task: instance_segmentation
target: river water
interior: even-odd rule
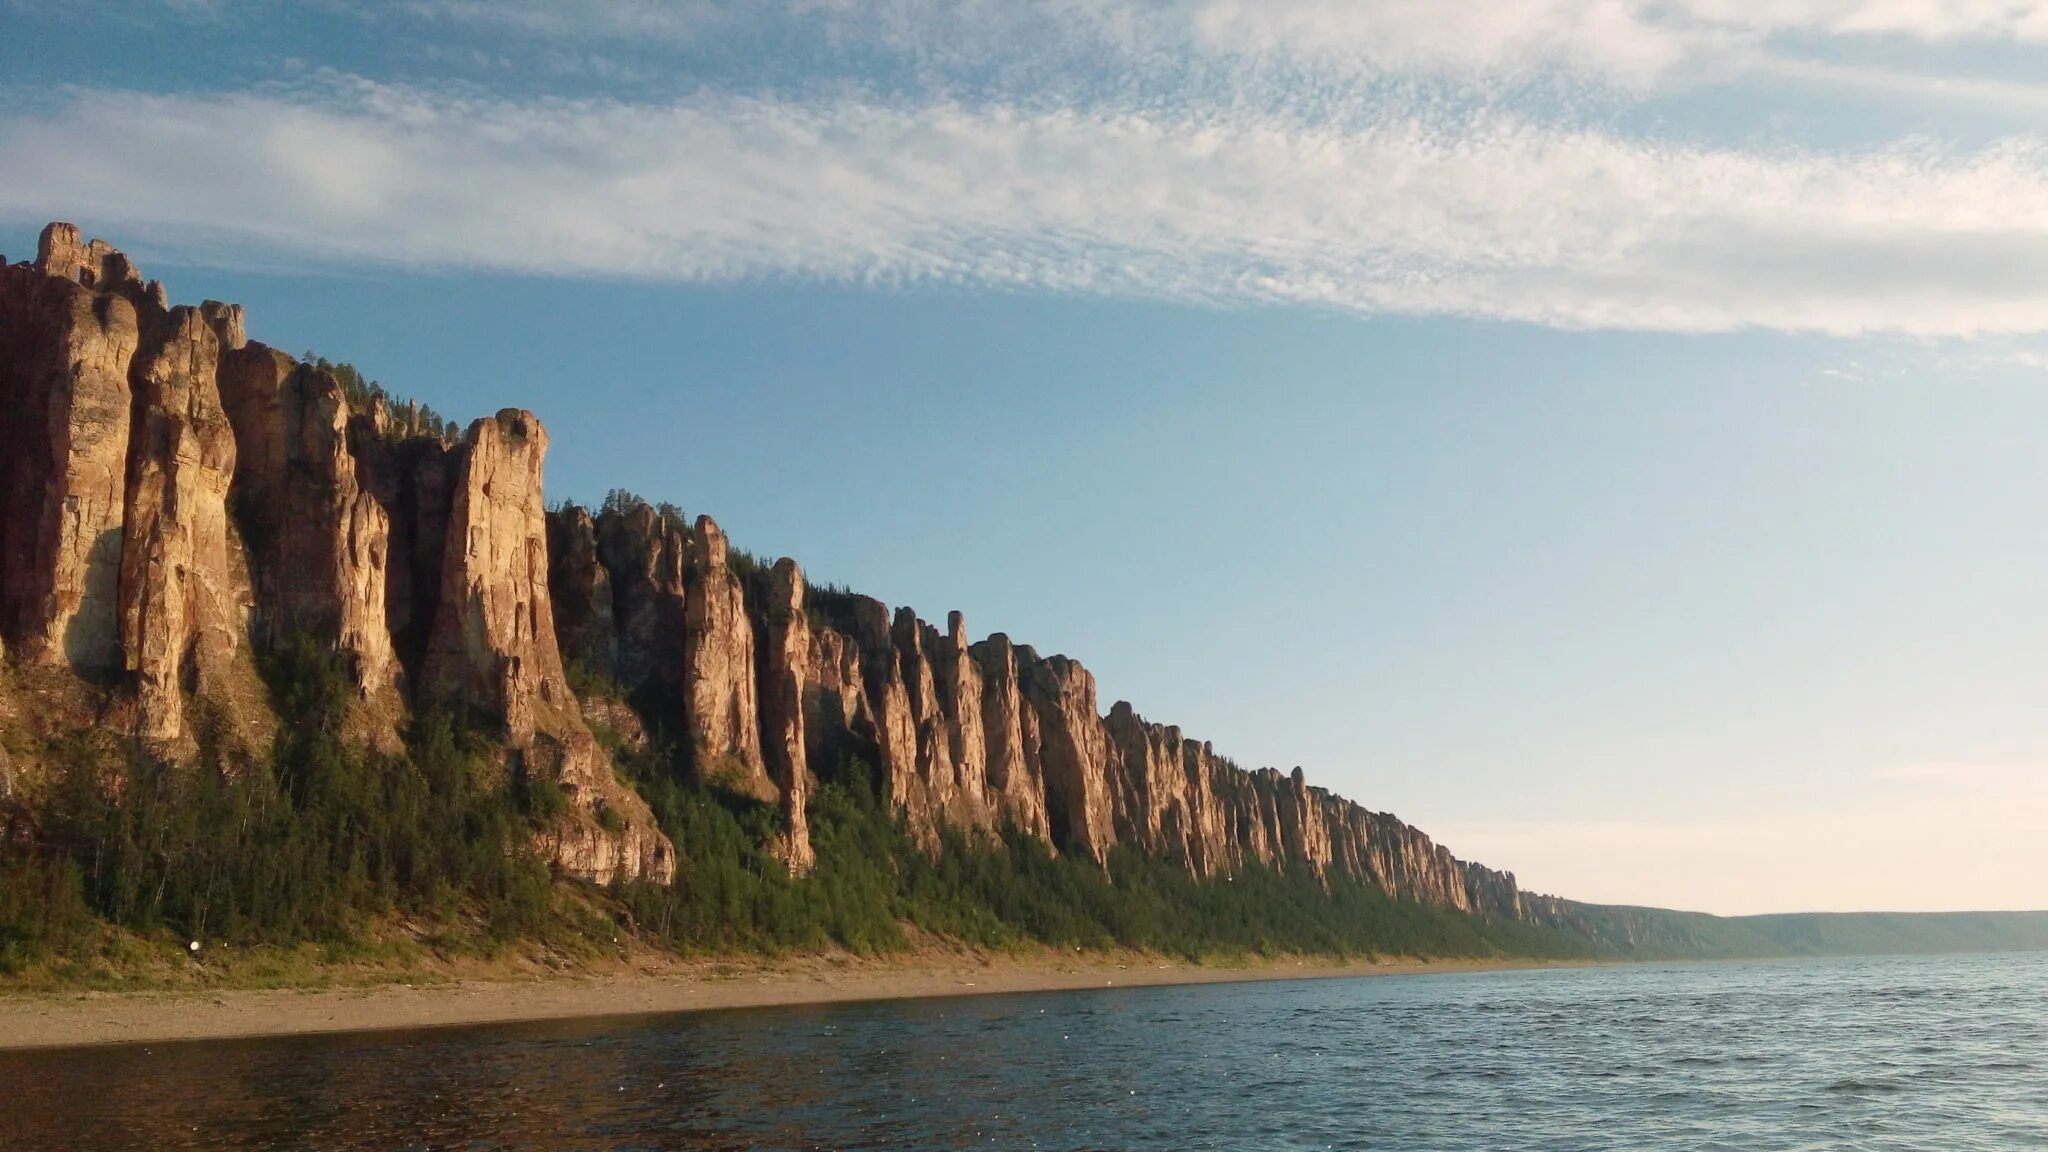
[[[1057,993],[326,1037],[0,1053],[1,1149],[1022,1149],[1386,1149],[1390,1150],[1921,1149],[1958,1152],[2048,1147],[2048,955],[2023,955],[1622,967]]]

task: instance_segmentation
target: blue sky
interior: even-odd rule
[[[1249,763],[1293,767],[1550,892],[1715,911],[2048,906],[2048,157],[2048,5],[1970,0],[1529,0],[1513,6],[1452,0],[606,0],[0,3],[0,253],[26,255],[42,221],[65,217],[127,249],[180,300],[243,300],[258,339],[333,356],[464,420],[508,404],[536,409],[553,433],[550,494],[593,500],[615,485],[716,515],[742,545],[798,557],[814,575],[1083,659],[1103,689]]]

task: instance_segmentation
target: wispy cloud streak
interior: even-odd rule
[[[1373,312],[1471,315],[1567,326],[1702,331],[1742,328],[1947,335],[2048,330],[2048,151],[2031,139],[1959,155],[1919,142],[1852,156],[1716,149],[1544,125],[1502,113],[1390,112],[1342,127],[1253,112],[1174,115],[959,104],[808,103],[712,96],[668,105],[471,99],[339,79],[316,89],[212,97],[86,92],[56,111],[0,122],[0,215],[22,221],[60,211],[124,234],[197,235],[257,251],[396,265],[709,282],[781,277],[884,284],[931,282],[1219,304],[1302,303]]]
[[[1479,79],[1554,70],[1640,86],[1677,71],[1753,56],[1758,48],[1783,38],[1893,40],[1932,45],[1978,42],[2048,43],[2048,3],[1985,0],[1586,0],[1228,0],[718,0],[417,0],[406,8],[416,16],[560,37],[691,42],[737,33],[798,34],[845,44],[891,45],[927,56],[1012,54],[1037,48],[1070,55],[1083,46],[1137,59],[1198,53],[1235,60],[1272,60],[1345,72],[1452,73]]]

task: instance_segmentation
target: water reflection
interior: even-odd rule
[[[1242,1148],[1816,1148],[1970,1149],[2048,1146],[2048,1027],[2037,1007],[2048,992],[2048,964],[2040,956],[1608,970],[1071,993],[335,1037],[197,1043],[0,1055],[0,1149],[267,1149]]]

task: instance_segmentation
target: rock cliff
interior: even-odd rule
[[[247,340],[241,308],[218,303],[172,308],[121,253],[60,223],[44,230],[36,261],[0,269],[0,646],[17,666],[73,676],[77,692],[45,679],[46,696],[81,706],[70,718],[132,733],[160,756],[190,756],[203,735],[246,757],[263,751],[275,725],[257,654],[304,641],[341,656],[358,692],[349,730],[364,742],[392,748],[409,705],[452,702],[497,724],[516,770],[556,773],[577,803],[545,839],[567,872],[603,882],[620,873],[666,880],[675,862],[641,799],[619,784],[567,691],[549,599],[540,479],[546,436],[531,414],[508,412],[474,426],[461,446],[396,429],[379,401],[352,402],[334,375]]]
[[[438,704],[467,710],[500,727],[518,772],[547,774],[559,782],[574,802],[571,819],[550,833],[550,846],[565,869],[603,883],[620,874],[665,882],[673,874],[674,849],[659,832],[643,799],[617,781],[569,688],[556,634],[548,576],[548,544],[541,480],[548,438],[533,413],[508,409],[471,425],[459,449],[447,459],[452,468],[441,584],[422,675],[422,696]]]
[[[746,605],[744,586],[730,565],[728,542],[709,516],[700,516],[693,527],[685,581],[686,605],[682,657],[686,726],[696,770],[704,777],[767,801],[777,796],[763,759],[754,636]]]
[[[798,564],[786,558],[757,575],[760,639],[758,692],[769,797],[778,804],[783,824],[777,853],[794,874],[806,873],[816,860],[810,843],[806,811],[810,776],[805,717],[806,681],[811,668],[811,636],[805,601],[806,583]]]
[[[510,409],[473,424],[459,440],[379,395],[355,395],[335,373],[247,340],[239,307],[172,308],[118,251],[52,224],[34,262],[0,267],[0,656],[19,669],[70,676],[110,699],[106,714],[170,755],[187,753],[202,721],[258,748],[271,721],[254,670],[257,653],[309,641],[343,657],[358,690],[356,729],[364,741],[394,743],[408,713],[423,706],[461,709],[499,736],[510,771],[557,778],[574,802],[542,841],[565,872],[601,882],[620,876],[669,881],[676,861],[643,800],[617,779],[591,719],[610,737],[647,732],[686,742],[691,767],[707,782],[772,806],[780,817],[773,850],[798,875],[814,866],[806,809],[817,782],[865,777],[922,846],[940,852],[949,830],[984,838],[1011,831],[1103,867],[1123,847],[1219,880],[1251,867],[1368,882],[1397,897],[1500,917],[1559,916],[1557,901],[1524,896],[1512,876],[1459,860],[1418,830],[1311,785],[1303,771],[1245,770],[1175,726],[1147,721],[1126,701],[1101,712],[1094,675],[1067,656],[1042,656],[1000,634],[973,642],[958,612],[941,629],[871,598],[811,586],[794,560],[762,565],[731,547],[716,522],[616,495],[600,512],[542,504],[547,435],[533,413]],[[15,793],[30,766],[8,763],[0,786]],[[0,697],[0,723],[19,714]]]
[[[276,648],[302,637],[334,648],[348,659],[364,707],[356,717],[366,739],[388,748],[395,743],[401,713],[399,668],[387,619],[391,526],[389,510],[360,482],[360,469],[349,443],[350,406],[336,377],[261,344],[247,343],[224,352],[218,385],[236,446],[232,512],[249,553],[255,584],[255,612],[250,632],[257,643]]]

